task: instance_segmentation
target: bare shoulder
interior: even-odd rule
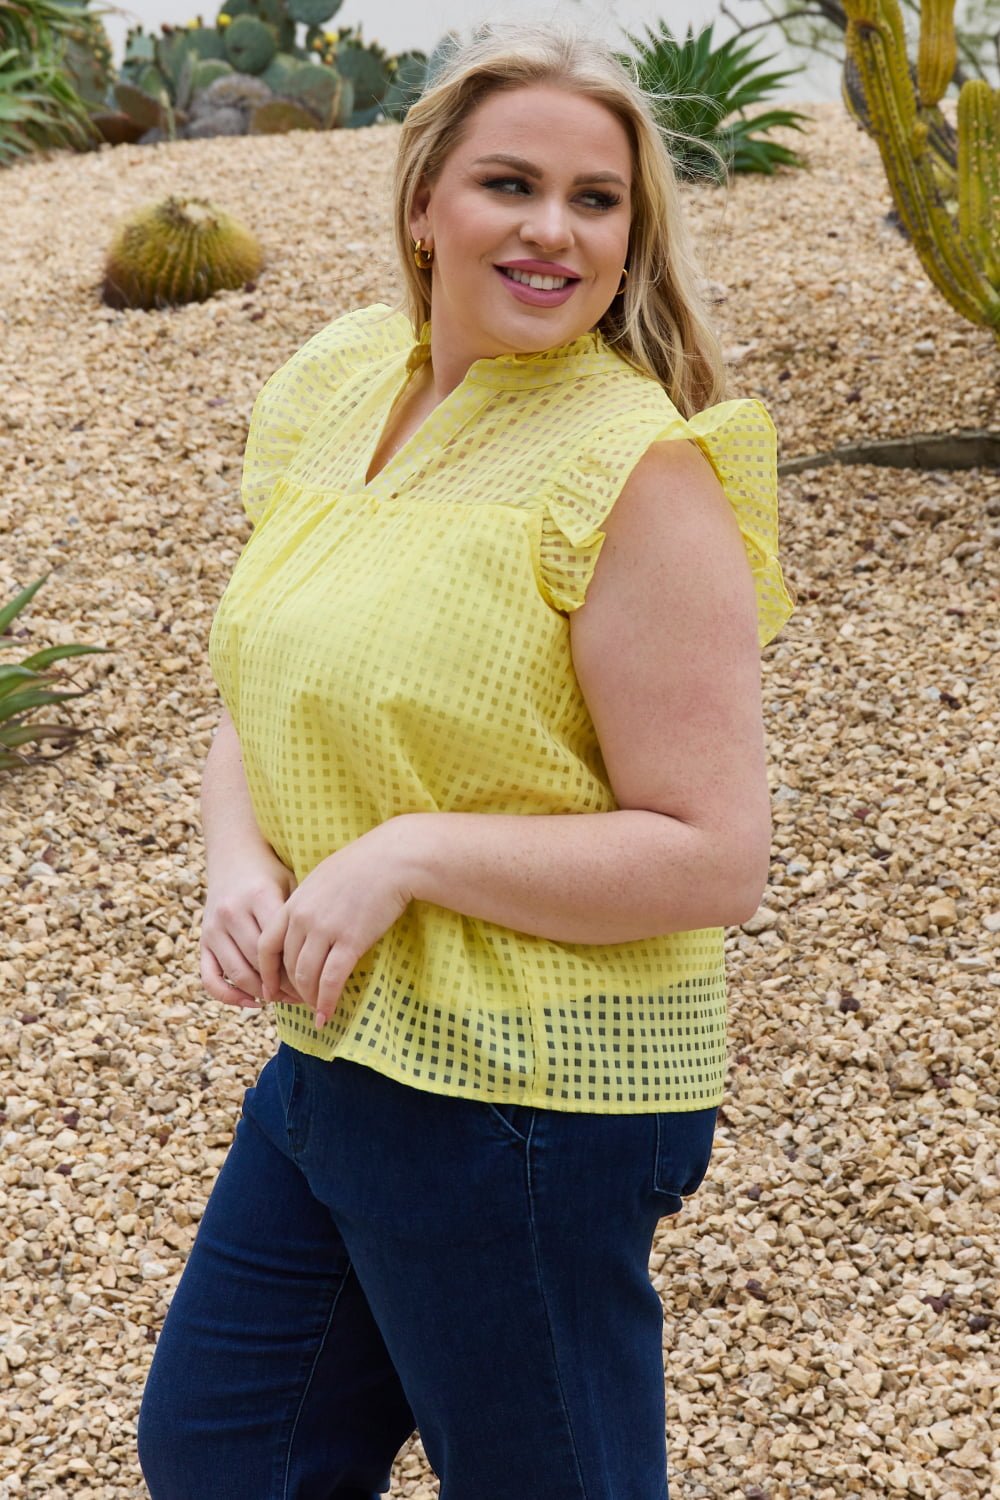
[[[746,625],[752,618],[756,653],[755,602],[746,552],[734,511],[710,461],[693,440],[668,440],[651,444],[630,473],[602,528],[606,536],[582,607],[571,616],[571,624],[582,637],[585,619],[605,614],[607,609],[637,613],[647,604],[656,615],[667,611],[679,625],[678,606],[702,620],[714,601],[732,618],[733,609]]]

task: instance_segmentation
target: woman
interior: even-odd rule
[[[253,408],[242,492],[253,530],[214,619],[209,654],[226,710],[206,765],[203,803],[208,879],[201,974],[208,993],[230,1005],[274,1004],[280,1046],[245,1097],[242,1115],[160,1337],[140,1416],[139,1454],[153,1500],[368,1500],[388,1488],[393,1460],[416,1427],[446,1500],[658,1500],[667,1495],[661,1305],[647,1273],[654,1230],[705,1175],[726,1064],[722,929],[755,911],[767,878],[770,829],[758,653],[791,611],[776,558],[775,429],[759,401],[722,401],[722,362],[697,294],[672,168],[643,94],[601,43],[561,26],[486,26],[451,56],[402,124],[395,181],[398,242],[408,281],[408,315],[379,303],[333,320],[269,379]]]

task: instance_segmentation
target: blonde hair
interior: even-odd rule
[[[394,170],[395,238],[405,280],[407,311],[417,336],[431,313],[431,270],[416,267],[408,218],[420,183],[433,186],[448,156],[464,138],[468,117],[485,98],[496,92],[542,83],[562,87],[601,103],[617,117],[629,137],[633,160],[632,211],[625,292],[614,299],[596,326],[606,340],[627,362],[658,380],[685,419],[726,397],[726,373],[721,349],[698,285],[699,271],[684,218],[674,162],[653,111],[657,96],[641,87],[634,69],[627,73],[603,40],[566,21],[506,20],[478,23],[468,43],[451,33],[451,47],[402,121]]]

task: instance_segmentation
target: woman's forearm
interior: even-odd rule
[[[625,809],[603,813],[556,815],[504,815],[465,813],[410,813],[394,818],[411,896],[482,920],[559,942],[593,944],[628,942],[672,932],[740,924],[756,911],[767,879],[769,849],[761,829],[725,839],[653,811]]]
[[[253,810],[243,765],[242,751],[236,730],[228,714],[223,714],[204,764],[201,792],[201,817],[206,856],[206,872],[209,878],[220,861],[241,860],[254,855],[265,854],[275,857],[274,852],[261,833]]]

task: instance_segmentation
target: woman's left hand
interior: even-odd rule
[[[384,934],[406,908],[413,896],[407,887],[401,819],[391,818],[322,860],[297,886],[273,920],[261,929],[257,953],[265,1000],[278,997],[281,961],[303,1002],[315,1011],[318,1030],[336,1010],[345,984],[358,961]]]

